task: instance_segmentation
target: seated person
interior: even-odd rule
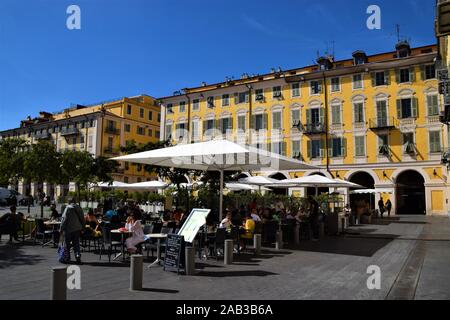
[[[16,207],[11,205],[10,209],[10,213],[8,213],[4,215],[0,218],[0,235],[3,234],[9,234],[10,236],[10,241],[14,240],[18,241],[18,235],[17,233],[21,226],[21,223],[24,218],[23,214],[21,213],[17,213],[16,211]]]
[[[90,208],[86,216],[85,217],[86,227],[91,230],[93,236],[96,237],[100,237],[101,235],[100,229],[100,225],[97,219],[94,214],[94,210]]]
[[[270,211],[271,210],[267,208],[263,210],[263,223],[266,223],[272,221],[272,216]]]
[[[232,220],[232,215],[231,211],[228,211],[227,209],[226,216],[221,222],[219,226],[220,228],[231,229],[232,225],[233,227]]]
[[[241,239],[241,250],[245,250],[245,243],[244,239],[249,240],[253,239],[253,236],[255,228],[255,223],[253,219],[252,218],[250,213],[247,213],[244,224],[243,223],[242,231],[243,231],[240,237]]]
[[[241,211],[235,211],[233,216],[232,217],[232,225],[234,225],[238,226],[242,224],[242,220],[245,215],[242,215],[243,212]]]
[[[136,246],[141,243],[145,241],[145,237],[141,223],[138,216],[133,212],[132,211],[130,215],[127,219],[127,222],[125,228],[133,233],[132,234],[129,238],[128,237],[125,243],[126,244],[127,250],[130,254],[136,253],[138,249]]]
[[[252,219],[256,222],[260,222],[262,221],[260,217],[257,212],[257,210],[255,207],[253,210],[252,208],[251,215]]]
[[[52,219],[50,220],[57,220],[61,218],[61,216],[56,209],[56,205],[55,204],[51,204],[50,208],[51,212],[50,218]]]

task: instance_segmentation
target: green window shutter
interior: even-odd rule
[[[249,103],[249,95],[248,91],[245,95],[245,102],[248,103]]]
[[[328,140],[328,157],[333,157],[333,140],[334,139],[330,138]],[[323,143],[324,148],[325,150],[325,143]]]
[[[422,81],[426,80],[425,65],[421,65],[420,68],[421,75],[421,79]]]
[[[398,119],[402,119],[402,115],[401,100],[399,99],[397,99],[397,117]]]
[[[376,73],[372,72],[371,75],[372,86],[375,87],[376,85]]]
[[[335,125],[341,124],[340,110],[340,106],[332,106],[332,123]]]
[[[311,140],[308,140],[307,143],[307,156],[310,160],[312,156],[312,144]]]
[[[324,108],[320,108],[319,115],[319,119],[320,123],[324,125],[325,123],[324,119],[324,115],[325,109]]]
[[[418,99],[416,98],[412,98],[411,105],[412,103],[412,117],[417,118],[418,116]]]
[[[395,69],[395,71],[396,83],[400,83],[400,71],[399,69]]]
[[[433,105],[433,96],[428,95],[427,98],[427,115],[430,116],[434,114]]]
[[[268,127],[268,115],[266,112],[263,116],[263,129],[266,129],[267,131]]]
[[[234,103],[235,105],[239,104],[239,94],[238,93],[234,93]]]
[[[306,112],[306,124],[309,125],[311,124],[311,109],[307,109]]]
[[[222,134],[224,127],[224,119],[219,119],[218,122],[218,129]]]
[[[323,80],[319,80],[318,82],[318,86],[319,90],[318,90],[320,94],[323,93],[323,86],[324,88],[322,81]]]
[[[388,69],[386,72],[385,70],[385,83],[386,85],[390,85],[390,73]]]
[[[203,131],[203,133],[204,135],[207,128],[207,121],[205,121],[207,120],[203,121],[203,129],[202,127]]]
[[[252,115],[251,118],[251,122],[250,120],[251,124],[251,127],[252,128],[249,128],[254,130],[256,127],[256,115]]]
[[[281,155],[286,156],[286,142],[282,142],[281,145]]]
[[[345,157],[347,156],[347,140],[346,138],[342,138],[342,156]]]
[[[414,67],[410,67],[409,70],[410,80],[411,82],[415,82],[415,69]]]

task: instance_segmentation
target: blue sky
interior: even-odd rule
[[[36,116],[39,111],[59,111],[73,103],[86,104],[144,93],[157,97],[169,95],[182,88],[197,86],[203,81],[210,83],[222,81],[228,76],[239,78],[243,72],[264,74],[274,67],[289,69],[311,64],[319,51],[323,53],[334,44],[336,59],[348,58],[354,50],[361,49],[370,54],[392,50],[396,42],[396,24],[401,25],[401,36],[409,38],[413,47],[435,43],[433,25],[435,0],[307,0],[188,0],[29,0],[0,0],[0,130],[16,127],[27,115]],[[382,30],[371,30],[366,27],[367,7],[373,4],[379,5],[382,13]],[[71,3],[81,7],[81,30],[67,30],[66,25],[66,9]]]

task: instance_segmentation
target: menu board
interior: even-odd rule
[[[178,235],[174,234],[168,234],[166,240],[166,249],[164,261],[164,271],[175,271],[178,273],[182,270],[184,270],[185,258],[185,254],[184,241],[183,236]]]
[[[209,209],[193,209],[180,230],[178,235],[184,236],[184,240],[189,243],[193,242],[199,230],[202,226],[206,224],[206,219],[209,214],[211,210]]]

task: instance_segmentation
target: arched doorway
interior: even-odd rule
[[[424,186],[425,181],[422,175],[416,171],[412,170],[407,171],[403,172],[397,177],[396,182],[396,192],[397,214],[420,215],[426,214],[426,208],[425,185]]]
[[[367,208],[374,209],[376,208],[375,198],[375,194],[350,194],[350,202],[352,210],[357,210],[363,211]],[[370,189],[375,189],[375,182],[373,178],[369,173],[360,171],[362,172],[357,172],[350,177],[349,181],[356,184],[360,185],[365,188]],[[359,188],[351,188],[350,191],[358,189]]]
[[[316,188],[314,187],[310,187],[306,188],[306,195],[307,197],[312,196],[316,196]],[[329,188],[323,187],[319,188],[318,189],[318,194],[320,195],[324,193],[329,193]],[[315,172],[309,175],[310,176],[317,175],[321,176],[326,177],[326,175],[320,172]]]
[[[273,193],[277,195],[287,195],[288,193],[288,188],[273,188]],[[283,174],[280,172],[277,173],[269,176],[269,178],[270,178],[281,181],[283,180],[287,180],[287,177]]]

